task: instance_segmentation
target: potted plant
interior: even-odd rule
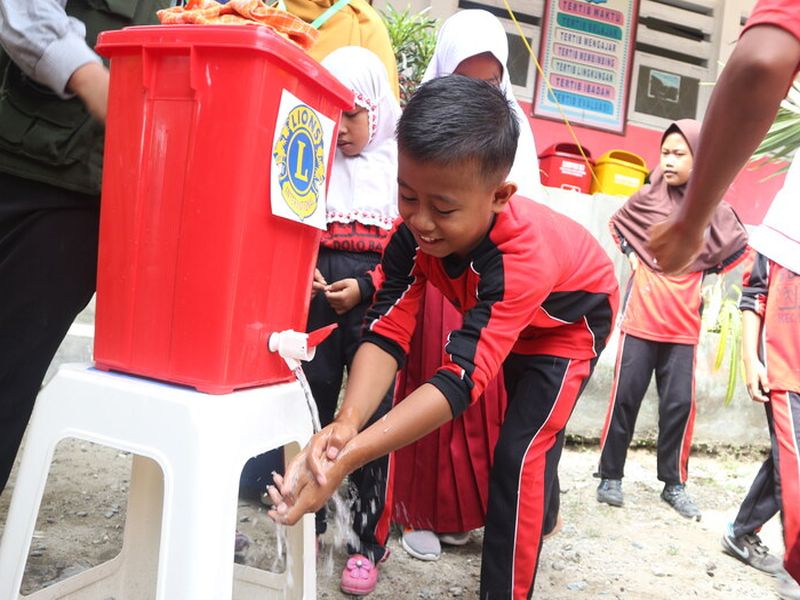
[[[729,405],[733,399],[735,393],[738,380],[742,371],[741,366],[742,356],[741,352],[742,320],[739,308],[739,301],[741,297],[741,287],[735,284],[727,286],[723,275],[719,275],[714,282],[704,286],[702,291],[703,301],[702,332],[718,336],[718,340],[711,369],[715,372],[719,372],[724,367],[727,371],[727,379],[724,400],[724,405]]]
[[[759,167],[769,163],[786,163],[776,174],[786,171],[796,151],[800,146],[800,83],[794,81],[786,97],[782,102],[775,119],[766,136],[754,154],[753,159]]]
[[[421,82],[424,72],[434,53],[438,21],[427,16],[429,8],[416,13],[412,12],[408,7],[402,10],[397,10],[392,5],[388,5],[381,15],[386,25],[395,54],[398,70],[400,89],[400,102],[403,107]]]

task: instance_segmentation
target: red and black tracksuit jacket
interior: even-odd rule
[[[540,546],[542,523],[551,494],[566,421],[611,331],[618,302],[618,286],[611,261],[594,238],[584,228],[568,218],[523,197],[513,197],[503,212],[497,215],[487,235],[468,256],[439,259],[420,252],[410,230],[401,223],[386,248],[382,262],[383,280],[365,320],[364,342],[380,346],[402,365],[415,327],[418,308],[427,280],[464,314],[463,327],[450,333],[445,346],[446,361],[428,382],[441,390],[456,417],[480,397],[485,387],[503,366],[509,398],[509,408],[495,451],[495,462],[491,475],[481,579],[481,598],[528,597],[532,591]]]
[[[787,571],[800,582],[800,276],[757,252],[745,269],[740,309],[752,311],[762,318],[761,356],[766,368],[770,388],[769,401],[766,406],[774,452],[767,460],[743,504],[740,513],[757,512],[765,522],[769,517],[769,506],[760,507],[751,505],[755,498],[768,496],[760,491],[779,488],[783,519],[785,550],[784,563]],[[777,473],[775,468],[773,455],[777,455]],[[777,503],[770,506],[774,512]]]

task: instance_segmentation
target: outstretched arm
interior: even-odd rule
[[[305,450],[294,459],[284,479],[275,479],[281,489],[270,488],[270,495],[277,508],[269,513],[276,521],[287,524],[294,524],[307,512],[318,510],[335,491],[345,476],[357,468],[378,457],[404,446],[428,433],[453,417],[450,406],[442,393],[434,385],[424,384],[396,406],[380,420],[357,435],[354,434],[369,419],[392,379],[397,366],[393,357],[373,344],[364,342],[356,353],[342,409],[334,422],[318,434]]]
[[[747,162],[769,128],[800,63],[800,40],[789,32],[776,27],[763,25],[754,27],[743,34],[716,84],[706,114],[686,196],[680,208],[670,220],[654,226],[651,233],[650,248],[662,269],[668,273],[678,272],[690,262],[700,249],[706,227],[729,185]]]

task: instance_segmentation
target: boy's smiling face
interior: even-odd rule
[[[502,211],[510,198],[516,191],[516,184],[504,181],[486,181],[481,175],[477,165],[467,162],[444,166],[436,163],[417,161],[400,150],[398,158],[399,212],[423,252],[437,258],[443,258],[452,254],[464,258],[478,245],[490,229],[494,215]]]

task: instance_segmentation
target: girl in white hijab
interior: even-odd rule
[[[778,193],[769,208],[761,225],[757,227],[750,233],[749,244],[756,250],[771,260],[790,270],[796,274],[800,274],[800,149],[794,157],[787,174],[782,188]]]
[[[465,544],[469,538],[469,531],[484,526],[488,496],[488,477],[494,449],[507,404],[506,394],[500,374],[485,390],[483,401],[474,404],[460,417],[395,453],[394,517],[404,528],[401,544],[410,555],[423,560],[436,560],[441,552],[440,542],[453,545]],[[518,184],[518,194],[535,200],[543,198],[537,159],[532,132],[527,118],[513,94],[506,66],[508,51],[506,34],[500,22],[489,12],[482,10],[465,10],[452,15],[439,30],[435,52],[422,81],[455,73],[493,83],[503,91],[517,114],[520,126],[520,135],[515,161],[508,178]],[[461,315],[433,286],[427,285],[405,368],[399,376],[396,394],[399,401],[431,377],[441,363],[445,344],[450,331],[461,326]],[[549,532],[555,528],[556,507],[547,518],[544,531]]]
[[[366,48],[349,46],[335,50],[322,61],[323,65],[355,94],[355,108],[342,114],[327,197],[327,230],[322,237],[309,314],[308,331],[336,322],[339,327],[317,348],[315,358],[303,367],[318,406],[321,425],[325,426],[333,420],[344,371],[351,363],[359,342],[364,315],[375,291],[370,273],[379,262],[394,221],[397,217],[397,148],[393,132],[401,112],[382,61]],[[341,588],[347,594],[364,595],[373,590],[377,582],[378,566],[388,555],[386,544],[390,514],[386,503],[389,457],[382,457],[355,471],[350,477],[351,489],[355,491],[358,501],[352,504],[354,536],[349,536],[349,558],[342,573]],[[391,408],[392,392],[386,395],[372,418],[379,419]],[[317,534],[323,533],[326,528],[324,509],[317,514]]]
[[[506,33],[500,21],[492,14],[484,10],[465,10],[456,13],[446,20],[439,31],[434,55],[423,77],[423,83],[434,78],[455,73],[486,80],[497,85],[502,90],[513,107],[519,121],[520,131],[517,153],[508,179],[517,183],[519,195],[540,201],[542,191],[538,160],[533,134],[526,115],[513,93],[512,86],[506,65],[508,58],[508,45]],[[494,64],[494,69],[485,63]]]
[[[379,58],[369,50],[354,45],[337,49],[325,58],[321,63],[355,94],[356,110],[345,113],[338,137],[333,169],[327,194],[327,223],[345,223],[359,222],[364,225],[373,225],[388,231],[397,217],[397,147],[394,136],[395,127],[401,111]],[[349,134],[346,123],[351,113],[362,114],[367,121],[368,137],[363,148],[354,147],[351,141],[342,139]]]

